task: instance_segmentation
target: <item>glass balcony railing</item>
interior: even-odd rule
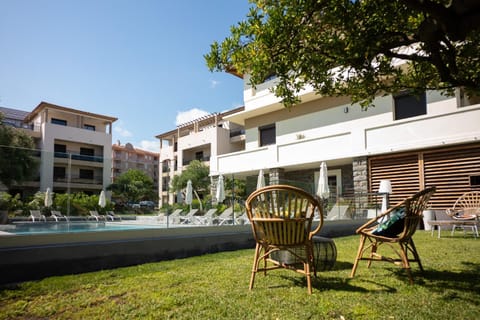
[[[189,165],[191,161],[197,160],[205,162],[210,161],[210,156],[204,156],[204,157],[196,159],[184,160],[183,161],[183,166],[185,166]]]
[[[103,177],[101,176],[88,177],[76,175],[72,175],[70,178],[70,183],[91,184],[102,184],[103,182]],[[54,182],[62,182],[67,183],[69,179],[67,176],[54,176],[53,179]]]
[[[54,157],[59,158],[69,158],[69,155],[71,155],[71,159],[73,160],[77,160],[86,161],[103,163],[104,160],[103,157],[87,155],[84,155],[75,153],[55,152],[54,155]]]

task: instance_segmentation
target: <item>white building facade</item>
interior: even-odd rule
[[[238,177],[255,176],[261,168],[269,174],[270,184],[285,182],[302,186],[314,192],[320,164],[324,160],[328,166],[330,187],[335,197],[348,194],[377,192],[380,179],[391,179],[393,188],[392,201],[399,200],[427,186],[437,186],[437,191],[431,203],[436,208],[447,208],[464,192],[480,188],[480,99],[467,99],[459,89],[455,97],[445,97],[436,92],[428,92],[418,97],[407,95],[378,97],[374,102],[375,106],[363,111],[359,105],[352,105],[349,97],[320,97],[307,88],[300,96],[303,102],[287,110],[269,89],[276,84],[274,79],[255,88],[250,87],[246,77],[244,89],[245,110],[226,117],[226,119],[245,128],[245,149],[237,152],[219,154],[210,160],[211,173],[233,174]]]
[[[25,182],[19,186],[13,186],[20,191],[30,193],[38,191],[45,191],[48,187],[54,192],[64,193],[80,191],[91,194],[98,193],[111,184],[112,148],[112,125],[117,119],[112,117],[60,106],[45,102],[41,102],[38,106],[26,115],[20,128],[33,137],[39,158],[39,177],[33,181]]]
[[[156,136],[160,143],[160,156],[159,205],[172,204],[180,200],[175,193],[170,191],[170,183],[174,176],[179,174],[188,167],[189,163],[194,160],[202,161],[207,166],[211,166],[211,159],[216,159],[219,155],[233,153],[245,149],[244,141],[245,137],[243,127],[229,121],[225,120],[225,117],[243,111],[243,106],[226,112],[211,114],[178,126],[175,130],[160,134]]]

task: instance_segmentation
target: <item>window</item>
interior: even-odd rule
[[[457,102],[458,106],[461,107],[473,105],[478,104],[480,103],[480,96],[478,95],[470,95],[472,96],[467,95],[467,94],[463,88],[457,88],[456,92]]]
[[[198,151],[200,152],[196,152],[195,155],[195,159],[198,160],[202,160],[203,158],[203,151]]]
[[[86,148],[82,147],[80,149],[80,153],[81,155],[94,156],[94,149],[90,148]]]
[[[62,158],[66,158],[68,157],[67,152],[66,145],[60,144],[54,144],[54,156],[57,157]]]
[[[60,125],[67,126],[67,121],[62,119],[52,118],[51,119],[51,123],[54,124]]]
[[[84,124],[83,128],[87,130],[95,131],[96,127],[94,125]]]
[[[54,152],[57,152],[66,153],[66,145],[60,144],[54,144]]]
[[[259,130],[260,146],[262,146],[271,145],[276,143],[276,135],[275,124],[269,124],[271,125],[264,126],[259,128]]]
[[[426,114],[426,97],[425,93],[420,95],[406,94],[399,95],[394,97],[394,114],[395,120],[399,120]]]
[[[473,187],[480,187],[480,176],[470,176],[470,186]]]
[[[66,175],[66,168],[64,167],[54,167],[53,175],[54,179],[55,180],[60,179],[64,179]]]
[[[84,179],[93,180],[94,176],[94,172],[93,170],[83,169],[79,169],[79,177],[80,179]]]

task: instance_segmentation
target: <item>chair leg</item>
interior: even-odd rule
[[[364,235],[361,235],[360,238],[360,242],[358,250],[351,273],[350,277],[353,278],[356,272],[356,270],[358,266],[359,260],[361,259],[366,238]]]
[[[250,281],[249,288],[251,291],[253,289],[254,281],[256,273],[258,270],[258,263],[259,263],[258,259],[261,248],[262,247],[258,244],[257,243],[255,250],[255,252],[253,264],[251,277]]]
[[[312,294],[311,278],[310,269],[310,263],[308,262],[306,263],[304,263],[304,270],[306,274],[307,280],[307,286],[308,294]]]
[[[410,238],[408,245],[409,245],[412,252],[414,256],[414,257],[418,264],[421,271],[423,272],[424,270],[419,256],[415,245],[413,239]]]
[[[413,284],[413,277],[411,273],[411,270],[407,255],[406,250],[407,250],[406,245],[407,244],[401,244],[400,242],[400,253],[403,267],[406,271],[409,278],[410,284]]]
[[[372,262],[375,255],[377,251],[377,242],[375,239],[371,246],[370,259],[369,259],[367,264],[367,268],[370,268]]]

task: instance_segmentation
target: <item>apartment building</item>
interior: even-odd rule
[[[156,138],[160,140],[160,168],[159,191],[159,205],[170,204],[177,202],[176,195],[169,191],[170,183],[171,179],[182,172],[192,160],[199,160],[203,162],[209,167],[211,159],[226,153],[230,154],[245,149],[244,141],[245,141],[243,126],[225,120],[225,117],[243,111],[243,107],[220,113],[211,114],[180,125],[174,130],[157,135]]]
[[[480,188],[480,99],[468,99],[459,88],[455,97],[446,97],[435,91],[429,91],[418,97],[407,94],[396,96],[377,97],[374,102],[375,106],[363,111],[359,105],[352,105],[349,97],[324,97],[315,94],[311,88],[307,88],[299,94],[303,102],[287,110],[269,89],[275,85],[276,79],[272,79],[255,88],[251,87],[246,75],[244,89],[245,109],[225,117],[225,120],[245,128],[245,149],[240,151],[218,154],[211,158],[210,166],[212,174],[229,173],[241,178],[255,177],[262,168],[269,176],[270,184],[282,182],[292,183],[314,192],[321,162],[327,162],[330,189],[333,197],[372,192],[377,192],[380,180],[386,179],[391,180],[393,189],[390,199],[395,202],[427,186],[437,186],[437,191],[431,201],[432,209],[448,208],[464,192]]]
[[[43,191],[49,188],[54,192],[62,193],[69,192],[84,192],[88,194],[98,193],[111,183],[112,133],[112,125],[118,118],[92,113],[53,104],[46,102],[42,102],[30,112],[4,108],[0,111],[5,112],[5,122],[17,128],[26,132],[33,137],[40,163],[38,178],[15,187],[15,191],[25,194],[32,194],[39,190]]]
[[[120,141],[116,141],[118,142],[112,146],[112,157],[113,161],[112,166],[112,182],[117,177],[131,169],[136,169],[144,172],[147,176],[151,177],[154,183],[155,192],[158,192],[159,172],[159,153],[152,152],[136,148],[135,149],[131,143],[126,143],[125,145],[121,145]]]

